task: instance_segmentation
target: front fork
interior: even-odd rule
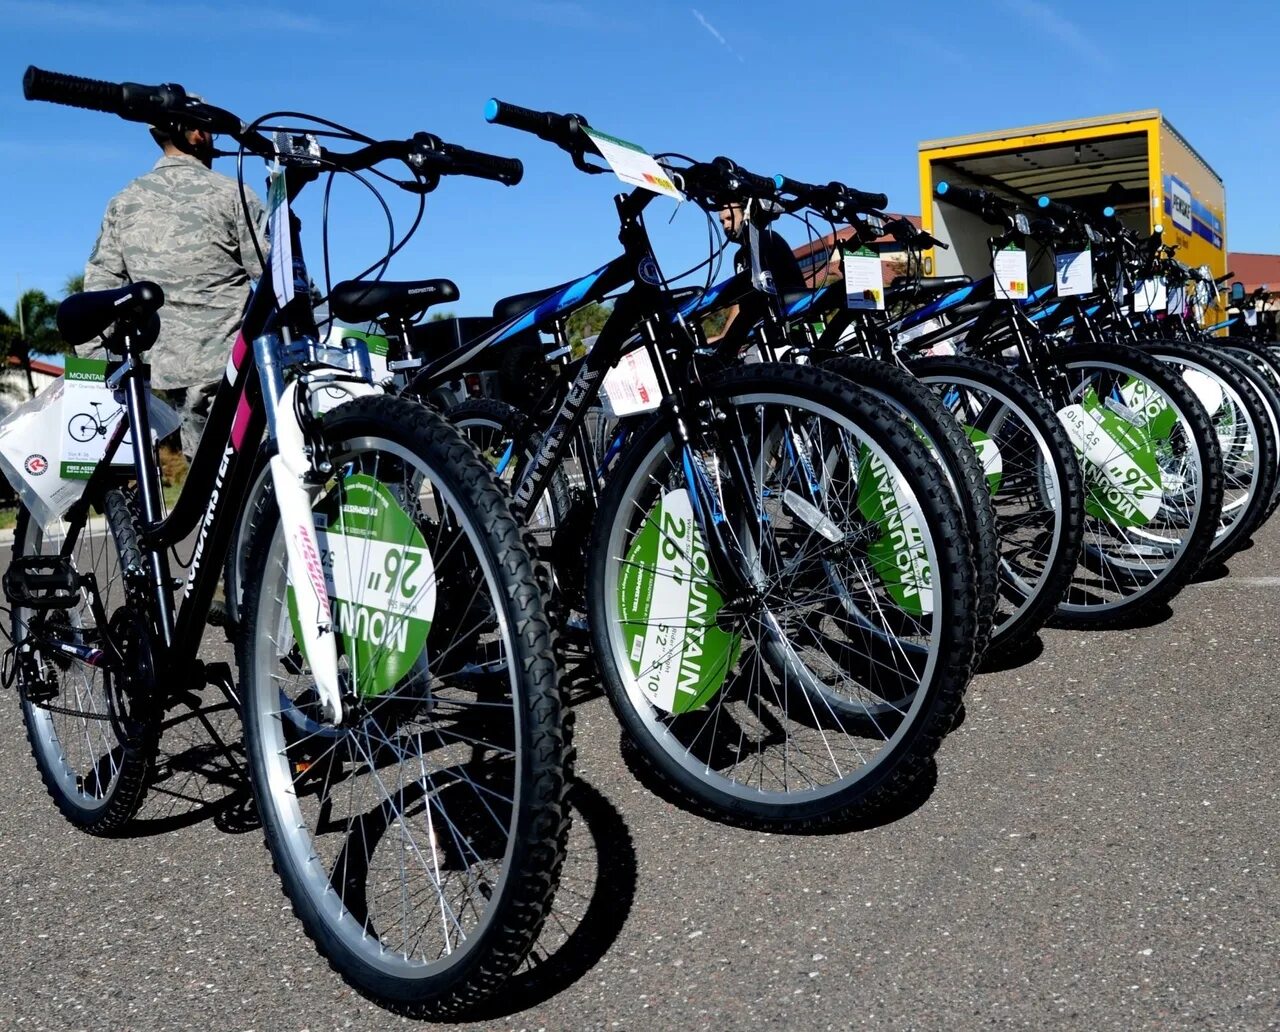
[[[283,367],[304,358],[313,358],[317,345],[309,340],[290,345],[275,334],[267,334],[253,341],[266,411],[267,437],[277,445],[269,469],[286,543],[288,582],[293,589],[302,649],[312,670],[323,717],[337,726],[344,716],[335,634],[327,584],[312,512],[312,502],[331,471],[324,449],[316,447],[311,424],[310,377],[305,376],[283,383]],[[338,385],[353,398],[380,392],[368,380],[368,356],[363,342],[351,337],[343,342],[344,364],[349,375],[322,380],[327,387]]]

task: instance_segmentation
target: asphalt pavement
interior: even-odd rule
[[[933,779],[896,821],[836,835],[803,837],[750,833],[706,822],[662,800],[638,782],[625,762],[614,717],[587,677],[575,686],[581,783],[564,887],[533,967],[472,1027],[488,1029],[839,1029],[870,1028],[1259,1029],[1280,1026],[1280,795],[1275,772],[1280,758],[1280,520],[1220,575],[1192,585],[1144,628],[1091,634],[1049,630],[1023,664],[976,677],[969,691],[966,722],[943,744]],[[361,998],[332,973],[301,932],[280,892],[235,766],[239,728],[209,695],[203,718],[176,710],[163,742],[167,760],[131,838],[95,840],[65,825],[44,792],[28,752],[15,698],[0,703],[0,1029],[384,1029],[413,1024]]]

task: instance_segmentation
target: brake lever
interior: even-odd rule
[[[411,181],[391,180],[394,184],[409,193],[423,195],[433,192],[439,186],[440,178],[438,174],[425,174],[419,179]]]

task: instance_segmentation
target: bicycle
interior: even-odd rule
[[[105,437],[110,429],[124,413],[123,407],[117,407],[113,413],[104,419],[99,411],[102,403],[89,402],[93,409],[93,413],[77,413],[72,416],[67,425],[67,432],[73,440],[79,443],[87,443],[95,437]]]
[[[330,293],[340,319],[378,321],[387,335],[396,392],[426,398],[462,370],[493,364],[488,351],[526,340],[534,328],[554,325],[579,307],[622,291],[610,319],[585,357],[559,367],[493,455],[511,479],[515,513],[528,526],[564,477],[572,481],[573,502],[548,551],[560,601],[583,604],[610,701],[643,760],[690,807],[724,821],[776,829],[811,827],[873,811],[899,796],[952,724],[975,651],[971,556],[953,504],[925,449],[885,408],[819,370],[767,365],[712,377],[699,369],[644,229],[643,212],[656,194],[641,189],[615,197],[624,254],[577,280],[497,301],[490,319],[443,319],[413,326],[410,312],[387,307],[380,298],[352,308],[341,283]],[[584,428],[606,372],[632,349],[641,349],[657,376],[650,411],[624,420],[604,450]],[[494,101],[486,112],[489,120],[543,128],[585,172],[609,171],[585,159],[598,154],[581,117],[534,113]],[[705,208],[743,188],[728,162],[683,167],[678,174]],[[780,729],[776,740],[751,741],[734,757],[724,736],[743,734],[752,704]],[[671,479],[643,503],[634,494],[654,481],[628,462],[638,447],[666,466]],[[651,605],[669,588],[684,596],[684,615],[664,622]],[[749,787],[742,774],[786,755],[783,777]],[[665,545],[668,560],[705,567],[661,568],[631,552]],[[620,612],[617,592],[623,578],[647,610]],[[848,539],[825,556],[816,539],[847,523]],[[713,755],[682,744],[700,726]],[[906,543],[898,569],[889,554],[895,533]],[[763,591],[784,595],[770,610]],[[647,571],[643,586],[624,571]],[[613,632],[625,623],[626,643]]]
[[[453,1016],[494,992],[529,952],[549,908],[566,844],[569,755],[550,631],[527,548],[488,467],[439,415],[371,387],[367,352],[358,344],[334,352],[318,344],[292,199],[320,170],[354,173],[392,159],[410,172],[398,185],[423,196],[449,174],[516,183],[520,162],[469,151],[425,134],[380,142],[326,122],[327,134],[363,145],[348,153],[331,152],[305,131],[278,128],[273,140],[222,109],[191,99],[181,87],[107,83],[30,69],[24,77],[24,95],[177,129],[198,127],[233,137],[245,153],[279,161],[272,191],[272,272],[255,287],[183,491],[167,517],[162,509],[156,458],[150,450],[141,355],[156,339],[162,292],[146,283],[68,298],[58,315],[65,338],[77,345],[100,335],[119,362],[107,380],[126,408],[81,496],[52,536],[23,512],[4,589],[14,610],[12,665],[38,769],[64,816],[87,831],[105,835],[120,829],[139,808],[156,752],[159,719],[175,693],[218,683],[241,705],[250,780],[276,871],[303,927],[337,972],[358,989],[413,1013]],[[227,668],[198,659],[207,610],[264,441],[270,446],[270,503],[250,542],[243,633],[238,641],[239,695]],[[184,585],[170,575],[168,548],[199,530]],[[312,391],[337,387],[352,398],[320,418],[312,412]],[[122,478],[109,464],[131,429],[133,469]],[[105,513],[111,537],[86,529],[91,508]],[[386,295],[386,284],[360,284],[365,293]]]
[[[1040,220],[1041,231],[1051,238],[1083,239],[1090,234],[1098,264],[1098,291],[1058,299],[1035,317],[1045,332],[1060,332],[1079,344],[1124,343],[1138,348],[1174,369],[1195,394],[1212,420],[1223,457],[1224,499],[1209,555],[1223,561],[1244,543],[1273,507],[1280,484],[1277,443],[1280,438],[1280,400],[1259,369],[1250,365],[1239,352],[1212,346],[1184,314],[1185,283],[1193,279],[1198,294],[1216,288],[1213,278],[1174,261],[1158,230],[1142,248],[1110,216],[1092,217],[1044,197],[1038,205],[1052,220]],[[1164,311],[1153,314],[1141,300],[1139,283],[1167,282],[1169,300]],[[1123,311],[1117,297],[1132,296],[1130,311]]]
[[[1074,343],[1045,332],[1020,299],[1028,292],[995,276],[940,300],[905,323],[903,329],[922,329],[907,345],[920,352],[944,341],[1010,368],[1051,404],[1079,457],[1086,487],[1084,546],[1066,598],[1058,605],[1057,621],[1080,626],[1104,626],[1125,622],[1144,609],[1172,598],[1202,565],[1218,526],[1223,496],[1221,448],[1204,408],[1180,376],[1149,355],[1117,343]],[[994,270],[997,256],[1009,248],[1025,248],[1026,239],[1048,229],[1013,205],[988,191],[939,183],[938,198],[972,213],[1002,231],[988,241]],[[937,328],[921,325],[938,318]]]

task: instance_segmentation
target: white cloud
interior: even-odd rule
[[[1090,36],[1074,22],[1061,15],[1040,0],[1000,0],[1002,5],[1037,26],[1046,34],[1080,57],[1096,64],[1105,63],[1106,57]]]

